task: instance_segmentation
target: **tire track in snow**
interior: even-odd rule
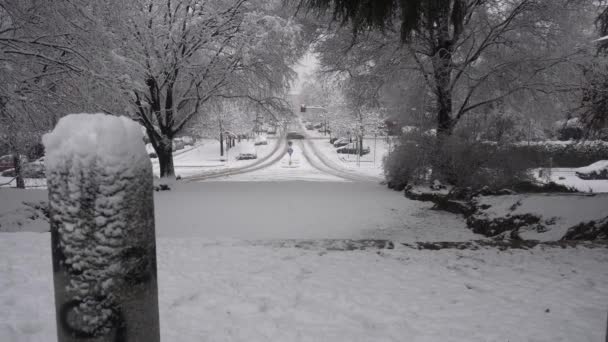
[[[323,155],[311,142],[306,139],[300,143],[305,157],[311,165],[320,171],[342,178],[353,181],[370,182],[378,183],[380,179],[374,177],[348,172],[328,160]],[[315,157],[314,159],[311,155]]]

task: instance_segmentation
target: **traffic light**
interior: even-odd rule
[[[306,112],[306,106],[305,104],[301,104],[300,108],[300,112],[302,113]]]

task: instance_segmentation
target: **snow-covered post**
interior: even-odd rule
[[[54,130],[42,138],[47,152],[45,159],[50,208],[53,268],[58,342],[88,341],[136,341],[159,342],[159,328],[153,194],[153,179],[151,163],[146,153],[139,125],[127,118],[96,114],[74,114],[62,118]]]

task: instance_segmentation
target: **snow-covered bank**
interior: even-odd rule
[[[468,220],[473,228],[492,230],[497,234],[503,230],[507,231],[516,230],[520,237],[524,239],[547,241],[554,241],[567,238],[567,233],[575,226],[592,222],[594,226],[601,227],[608,218],[608,194],[583,195],[579,194],[522,194],[520,195],[480,196],[474,200],[477,211]]]
[[[420,251],[407,249],[338,252],[253,245],[242,241],[195,238],[159,238],[158,245],[159,291],[162,341],[168,341],[443,341],[602,341],[606,327],[606,303],[608,299],[608,254],[605,249],[569,248],[500,251],[492,249],[473,251]],[[23,342],[46,342],[55,338],[55,328],[49,234],[11,233],[0,236],[0,341]]]

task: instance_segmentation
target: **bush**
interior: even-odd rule
[[[462,188],[479,189],[486,186],[492,189],[508,188],[512,185],[531,179],[527,171],[533,165],[527,160],[500,145],[483,143],[472,141],[455,136],[445,137],[440,142],[436,137],[425,135],[409,135],[403,137],[401,142],[385,160],[385,173],[389,187],[400,190],[408,184],[416,184],[427,183],[432,179],[437,179],[445,183]]]
[[[385,177],[389,188],[401,191],[409,184],[418,184],[426,182],[429,177],[429,173],[431,169],[431,152],[430,148],[434,139],[432,137],[414,133],[415,134],[401,136],[401,140],[387,156],[383,159]]]
[[[589,165],[600,160],[604,160],[608,159],[608,143],[601,141],[573,142],[542,142],[527,144],[517,144],[509,146],[513,153],[519,155],[520,158],[528,160],[532,167],[580,167]]]

